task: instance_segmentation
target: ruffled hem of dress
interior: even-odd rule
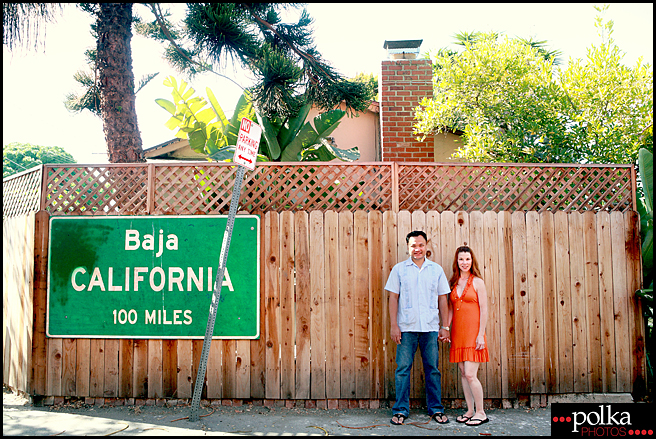
[[[481,350],[477,350],[473,347],[468,347],[466,348],[454,348],[450,350],[450,362],[455,363],[467,361],[477,362],[480,363],[485,362],[489,362],[489,352],[487,348]]]

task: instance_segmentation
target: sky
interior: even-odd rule
[[[387,58],[383,45],[386,40],[424,40],[419,50],[423,53],[445,47],[458,48],[452,44],[456,33],[467,31],[497,31],[508,37],[519,37],[546,40],[549,49],[562,51],[563,67],[569,59],[585,59],[588,48],[601,42],[595,22],[598,13],[591,3],[464,4],[360,3],[311,3],[306,7],[314,22],[314,41],[319,52],[338,71],[348,78],[361,72],[379,75],[381,61]],[[84,51],[96,44],[89,31],[92,17],[70,5],[56,22],[45,27],[45,50],[16,50],[12,53],[3,45],[3,146],[13,141],[44,146],[60,146],[81,164],[107,164],[106,148],[101,119],[87,112],[74,114],[67,111],[63,103],[67,93],[79,90],[73,76],[76,71],[86,69]],[[174,132],[164,126],[170,115],[155,103],[156,98],[171,99],[170,88],[163,86],[166,76],[183,77],[162,59],[163,46],[135,34],[132,40],[133,69],[136,81],[148,73],[160,72],[138,95],[136,103],[139,127],[145,149],[174,138]],[[614,21],[612,38],[624,54],[623,62],[632,67],[639,59],[653,66],[653,3],[622,3],[612,4],[603,17]],[[206,97],[205,88],[210,87],[225,113],[229,116],[243,90],[231,81],[211,73],[195,77],[191,82],[198,94]],[[252,78],[237,66],[227,65],[220,71],[244,87],[252,86]],[[152,16],[144,6],[135,5],[133,11],[150,20]]]

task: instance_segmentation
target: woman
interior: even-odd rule
[[[450,362],[456,362],[461,372],[461,378],[467,406],[467,412],[456,419],[457,422],[472,426],[476,426],[489,422],[484,410],[482,386],[476,375],[480,364],[489,360],[485,331],[487,317],[487,295],[485,285],[480,273],[476,258],[472,250],[466,246],[461,246],[456,251],[453,263],[453,275],[450,280],[451,293],[449,299],[449,320],[451,328]]]

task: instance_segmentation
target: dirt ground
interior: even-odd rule
[[[274,407],[270,408],[248,404],[238,407],[223,406],[201,407],[199,422],[190,422],[188,418],[190,411],[189,406],[174,407],[158,406],[91,406],[78,401],[61,405],[35,407],[29,400],[5,387],[3,394],[3,435],[15,436],[22,435],[188,435],[318,435],[399,436],[418,435],[441,436],[461,435],[544,436],[551,434],[551,408],[492,409],[487,411],[490,422],[476,427],[456,423],[455,419],[463,410],[445,410],[450,422],[442,426],[430,421],[424,410],[412,410],[405,426],[392,426],[389,422],[391,415],[390,409],[348,409],[338,410]]]

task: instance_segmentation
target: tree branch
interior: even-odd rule
[[[242,89],[245,90],[241,85],[231,78],[219,73],[195,60],[189,57],[175,41],[170,32],[163,18],[163,14],[161,12],[159,3],[148,3],[148,4],[167,40],[171,43],[178,53],[182,55],[186,60],[207,70],[212,73],[229,80]]]
[[[254,13],[250,5],[245,5],[252,17],[269,30],[277,36],[293,51],[300,57],[310,62],[327,77],[331,78],[326,71],[322,68],[318,60],[313,56],[299,49],[293,44],[288,41],[287,38],[282,35],[269,23]],[[316,83],[316,80],[310,76],[310,80]]]

